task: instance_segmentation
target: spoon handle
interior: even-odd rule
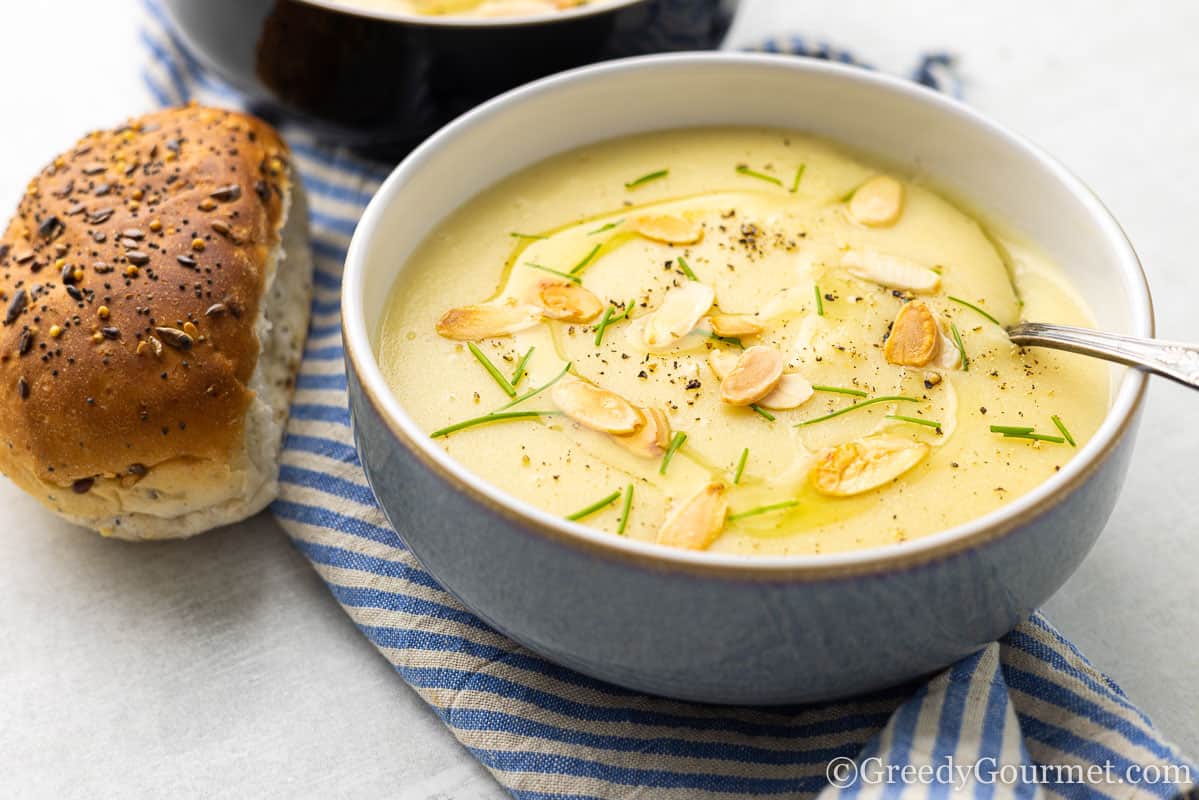
[[[1119,335],[1088,329],[1035,322],[1018,324],[1008,329],[1010,340],[1020,346],[1040,346],[1088,355],[1136,367],[1171,379],[1199,390],[1199,346]]]

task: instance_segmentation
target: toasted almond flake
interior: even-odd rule
[[[894,321],[888,338],[884,347],[884,355],[889,363],[901,366],[921,367],[926,365],[936,356],[940,346],[941,336],[936,319],[926,304],[920,301],[912,301],[902,306]]]
[[[641,428],[629,435],[613,435],[613,440],[633,453],[646,458],[657,458],[663,455],[670,441],[671,429],[668,417],[662,410],[653,407],[640,409],[645,421]]]
[[[940,285],[940,276],[932,270],[902,258],[877,252],[873,250],[849,250],[842,255],[841,264],[853,276],[892,288],[920,293],[934,293]]]
[[[813,396],[814,392],[811,384],[802,376],[797,373],[784,373],[774,390],[757,402],[761,407],[771,410],[788,410],[800,406]]]
[[[715,293],[711,287],[694,281],[687,281],[683,285],[671,289],[667,292],[658,308],[643,318],[642,339],[646,346],[656,348],[667,347],[690,333],[711,307],[715,299]]]
[[[896,479],[917,465],[929,451],[929,446],[921,442],[894,437],[874,436],[845,443],[821,451],[810,476],[813,487],[822,494],[841,497],[856,495],[879,487]]]
[[[703,238],[703,229],[700,224],[684,217],[675,215],[646,215],[632,218],[627,225],[640,236],[656,241],[669,244],[695,244]]]
[[[578,284],[566,281],[542,280],[535,285],[531,299],[532,304],[540,307],[544,317],[567,322],[586,323],[597,317],[603,309],[603,304],[596,295]]]
[[[860,224],[873,227],[890,226],[897,221],[902,212],[904,203],[904,186],[897,180],[887,175],[878,175],[868,180],[855,191],[847,206],[851,217]]]
[[[571,379],[558,382],[551,391],[551,399],[569,418],[591,429],[610,434],[619,435],[633,434],[646,424],[646,419],[639,410],[619,395],[579,379]]]
[[[758,323],[751,317],[747,315],[721,314],[711,314],[709,319],[713,332],[718,336],[735,338],[760,334],[764,331],[764,327]]]
[[[710,546],[720,534],[724,527],[728,512],[727,488],[723,483],[713,482],[706,485],[685,501],[672,508],[659,531],[657,539],[659,544],[688,549],[703,550]]]
[[[735,368],[740,357],[738,353],[731,350],[721,349],[712,349],[708,355],[708,363],[717,378],[723,381],[726,376]]]
[[[746,406],[757,402],[771,393],[778,385],[781,379],[784,363],[782,355],[777,349],[760,345],[748,348],[741,355],[733,369],[722,380],[720,390],[722,400],[732,405]]]
[[[536,306],[505,303],[492,303],[453,308],[443,314],[437,323],[436,329],[441,336],[451,339],[465,341],[475,341],[488,338],[506,336],[534,326],[541,320],[542,310]]]

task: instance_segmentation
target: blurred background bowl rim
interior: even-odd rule
[[[424,15],[397,10],[356,6],[352,0],[293,0],[299,3],[338,13],[389,22],[428,27],[447,28],[474,28],[515,27],[550,24],[592,16],[639,4],[643,4],[651,0],[593,0],[585,5],[563,10],[535,14],[494,17],[473,17],[465,15]]]
[[[936,112],[952,116],[1034,159],[1047,178],[1061,183],[1106,233],[1107,244],[1119,251],[1118,259],[1131,292],[1125,295],[1133,335],[1152,336],[1154,328],[1152,302],[1147,279],[1136,253],[1118,221],[1091,190],[1051,154],[1024,137],[953,98],[904,79],[849,65],[777,54],[703,51],[647,55],[608,61],[561,72],[512,89],[468,111],[438,130],[399,163],[375,192],[352,236],[345,261],[341,305],[341,322],[346,366],[357,378],[363,394],[392,434],[424,464],[461,492],[490,509],[522,524],[525,530],[602,555],[660,569],[672,568],[726,577],[774,577],[824,579],[900,571],[967,552],[1015,532],[1031,519],[1047,514],[1101,468],[1132,427],[1144,398],[1148,376],[1134,369],[1127,370],[1112,395],[1110,405],[1098,430],[1061,470],[1025,494],[984,515],[937,532],[895,544],[816,555],[768,556],[684,550],[611,534],[554,516],[486,482],[445,452],[417,425],[383,377],[365,318],[364,282],[371,245],[393,199],[402,193],[409,174],[453,146],[457,137],[491,116],[518,113],[523,101],[542,94],[569,91],[573,85],[592,80],[612,80],[623,74],[648,69],[684,69],[704,63],[765,67],[867,83],[902,96],[904,101],[934,106]],[[463,203],[489,187],[482,186]]]

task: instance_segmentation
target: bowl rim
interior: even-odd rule
[[[365,320],[363,287],[370,245],[392,199],[403,190],[409,174],[483,119],[510,113],[529,97],[566,90],[575,84],[648,69],[684,69],[697,65],[726,64],[757,66],[823,75],[869,83],[945,113],[959,116],[1035,159],[1051,178],[1063,184],[1105,231],[1109,246],[1118,248],[1134,335],[1153,336],[1153,310],[1147,278],[1128,237],[1108,210],[1086,185],[1040,147],[954,99],[910,81],[851,66],[784,55],[709,51],[651,55],[608,61],[559,73],[524,85],[492,99],[450,122],[405,157],[375,193],[358,223],[348,249],[342,281],[341,321],[346,367],[356,380],[364,398],[406,451],[460,493],[520,526],[524,532],[644,568],[748,579],[825,580],[906,569],[962,553],[1002,537],[1058,505],[1100,467],[1130,429],[1143,400],[1148,378],[1143,372],[1129,368],[1115,390],[1108,412],[1096,433],[1059,472],[1024,495],[983,516],[931,534],[895,544],[819,555],[763,556],[684,550],[611,534],[556,517],[485,482],[447,454],[417,426],[384,380]]]
[[[646,0],[594,0],[586,5],[553,12],[495,17],[472,17],[468,15],[424,15],[392,9],[354,6],[353,0],[299,0],[299,2],[333,12],[383,21],[421,26],[446,28],[515,27],[549,24],[591,16],[650,1]]]

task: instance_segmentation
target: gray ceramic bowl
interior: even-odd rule
[[[776,703],[824,700],[891,685],[939,669],[1005,633],[1063,584],[1098,538],[1124,479],[1146,378],[1134,371],[1114,371],[1111,411],[1097,433],[1060,472],[1035,490],[990,515],[931,536],[890,547],[816,557],[751,557],[680,551],[606,534],[554,517],[489,486],[458,465],[417,427],[385,383],[373,349],[388,291],[409,254],[433,226],[482,188],[549,155],[599,140],[653,129],[720,124],[783,126],[823,135],[925,176],[1041,245],[1067,272],[1105,329],[1141,336],[1153,335],[1151,301],[1136,255],[1116,222],[1087,188],[1041,150],[955,101],[903,81],[853,68],[786,57],[725,54],[680,54],[617,61],[561,74],[504,94],[444,128],[401,163],[368,207],[348,252],[342,309],[351,407],[361,458],[372,487],[388,516],[426,568],[477,615],[525,646],[561,664],[627,687],[680,698],[727,703]]]

